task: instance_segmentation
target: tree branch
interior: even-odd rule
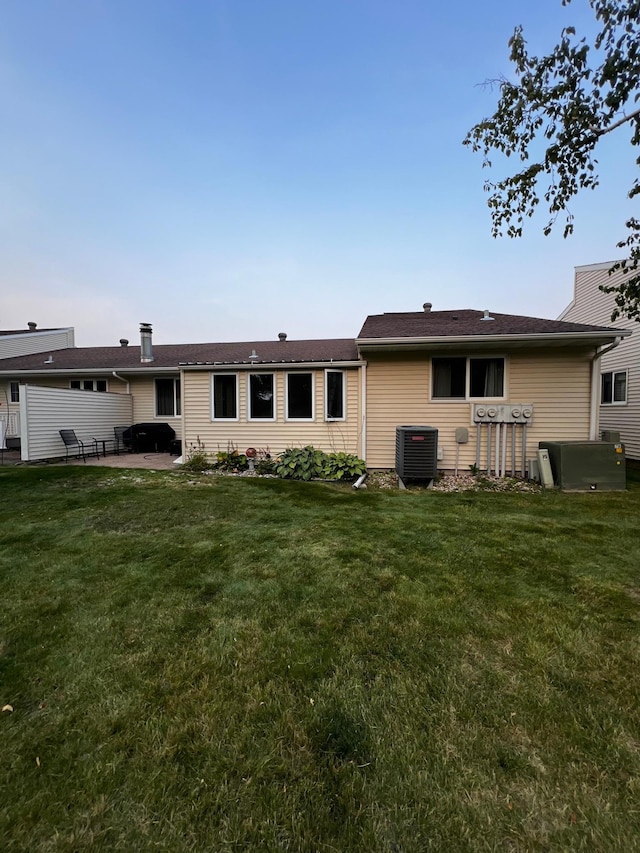
[[[629,115],[622,118],[613,124],[605,128],[599,128],[591,127],[590,130],[598,137],[602,136],[614,130],[628,121],[630,121],[637,117],[640,117],[640,108]]]

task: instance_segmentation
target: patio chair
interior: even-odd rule
[[[99,456],[98,446],[95,438],[88,441],[81,441],[76,435],[74,430],[70,429],[60,429],[59,433],[65,445],[66,453],[65,462],[68,461],[70,452],[76,451],[77,458],[82,458],[86,463],[86,455],[92,455]]]
[[[121,448],[128,452],[131,452],[130,439],[130,433],[125,438],[125,434],[132,428],[129,426],[114,426],[114,451],[116,455],[119,455]]]

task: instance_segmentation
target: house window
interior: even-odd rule
[[[438,357],[432,359],[432,399],[439,399],[502,398],[504,394],[504,358],[490,358]]]
[[[623,371],[610,371],[602,373],[601,378],[601,403],[605,405],[626,404],[627,400],[627,370]]]
[[[312,373],[296,373],[287,373],[286,396],[286,405],[287,419],[292,420],[313,420],[313,378]]]
[[[237,374],[213,374],[213,410],[212,415],[214,420],[237,420],[238,416],[237,391]]]
[[[19,381],[12,381],[8,384],[10,385],[10,403],[19,403]]]
[[[274,397],[274,375],[270,373],[249,374],[249,419],[256,420],[275,420]]]
[[[155,378],[156,417],[175,417],[180,416],[181,412],[180,403],[180,378]]]
[[[469,396],[473,398],[484,397],[495,398],[504,396],[504,358],[469,358]]]
[[[107,380],[103,379],[85,379],[81,380],[70,380],[70,389],[100,392],[107,392]]]
[[[325,420],[345,420],[345,392],[344,371],[328,370],[325,373]]]

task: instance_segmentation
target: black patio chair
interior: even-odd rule
[[[70,429],[60,429],[59,433],[65,445],[66,452],[65,463],[69,458],[70,452],[76,451],[77,458],[82,458],[86,463],[86,455],[92,455],[99,456],[97,440],[94,438],[87,441],[80,440],[76,435],[74,430]]]
[[[116,455],[119,455],[121,449],[131,453],[131,447],[130,432],[125,437],[125,434],[132,428],[129,426],[114,426],[114,451]]]

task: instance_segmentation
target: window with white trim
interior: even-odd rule
[[[238,420],[238,378],[236,373],[221,373],[212,375],[212,416],[213,420]]]
[[[432,369],[432,399],[448,399],[457,400],[490,398],[495,399],[504,397],[505,358],[501,357],[433,357],[431,361]]]
[[[9,383],[10,389],[10,403],[19,403],[20,399],[19,394],[19,381],[12,381]]]
[[[77,390],[82,390],[96,392],[107,392],[108,387],[106,379],[83,379],[81,380],[71,380],[69,388]]]
[[[248,399],[248,416],[250,420],[275,420],[275,407],[274,403],[275,389],[274,373],[250,373],[248,379],[249,388]]]
[[[286,420],[313,420],[314,414],[313,395],[314,385],[312,372],[293,372],[286,374]]]
[[[345,420],[346,403],[345,398],[346,385],[344,371],[340,370],[331,370],[329,369],[325,371],[325,420],[330,421],[341,420]]]
[[[175,417],[180,416],[181,412],[180,401],[180,379],[171,377],[155,378],[155,411],[156,417]]]
[[[621,405],[627,403],[627,370],[621,371],[609,371],[601,373],[601,404],[606,405]]]

